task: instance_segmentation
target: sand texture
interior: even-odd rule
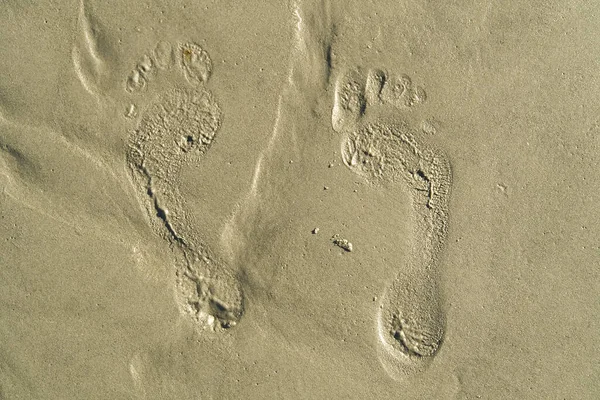
[[[289,0],[283,1],[107,2],[87,0],[29,2],[9,0],[0,5],[0,399],[599,399],[600,391],[600,3],[580,1],[478,2]]]

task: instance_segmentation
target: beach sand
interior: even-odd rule
[[[287,1],[115,2],[80,0],[39,4],[5,1],[0,8],[0,399],[597,399],[600,395],[600,230],[600,100],[600,4],[578,1],[425,2],[302,0]]]

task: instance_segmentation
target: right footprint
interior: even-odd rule
[[[379,358],[384,368],[392,378],[399,379],[423,370],[432,361],[442,344],[445,328],[445,319],[441,295],[439,267],[440,255],[446,238],[448,218],[448,203],[452,179],[449,161],[443,154],[424,142],[418,130],[413,128],[400,114],[426,101],[425,91],[412,83],[407,75],[391,77],[383,70],[370,70],[366,72],[357,69],[341,74],[336,83],[332,116],[332,126],[342,137],[341,152],[343,161],[348,168],[374,185],[381,186],[399,184],[408,190],[412,200],[413,220],[413,243],[408,265],[400,267],[397,275],[381,297],[377,319],[380,343]]]

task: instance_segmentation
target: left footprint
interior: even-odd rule
[[[177,283],[176,293],[181,312],[190,317],[203,328],[228,328],[234,326],[240,319],[243,313],[243,298],[241,288],[231,269],[225,266],[202,241],[202,233],[198,232],[186,213],[186,202],[180,193],[182,168],[200,159],[212,145],[222,122],[223,114],[214,96],[206,87],[212,68],[209,54],[195,43],[179,43],[175,45],[162,41],[156,45],[155,49],[142,57],[125,81],[125,90],[132,95],[146,90],[154,75],[170,69],[174,64],[189,84],[185,88],[174,87],[157,95],[156,99],[145,109],[130,135],[127,150],[127,162],[140,199],[148,213],[153,230],[171,243]]]

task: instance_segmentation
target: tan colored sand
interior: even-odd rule
[[[600,68],[600,8],[592,2],[352,2],[306,0],[294,2],[230,1],[115,3],[82,1],[41,4],[5,1],[0,10],[0,399],[379,399],[594,399],[600,396],[599,256]],[[217,125],[201,124],[208,106],[186,100],[165,108],[169,93],[199,93],[210,92],[222,113]],[[448,160],[452,175],[437,173],[432,159]],[[138,166],[149,166],[153,195]],[[130,156],[134,147],[141,148],[143,163]],[[449,182],[449,195],[434,191]],[[200,136],[186,139],[190,125]]]

